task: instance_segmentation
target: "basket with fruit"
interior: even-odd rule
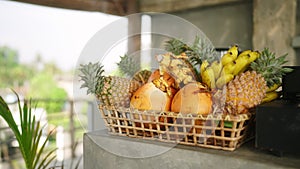
[[[232,151],[241,145],[249,135],[249,128],[253,123],[254,114],[252,110],[261,103],[271,101],[279,97],[278,90],[281,83],[282,75],[293,70],[281,67],[286,63],[285,56],[275,57],[275,54],[266,49],[261,52],[250,50],[239,51],[238,46],[234,45],[220,58],[215,53],[214,49],[206,48],[198,37],[191,46],[177,39],[172,39],[166,42],[167,53],[154,56],[159,66],[155,71],[133,69],[131,65],[136,65],[128,55],[123,56],[118,64],[122,70],[131,72],[131,78],[111,76],[104,76],[103,65],[95,62],[80,66],[82,86],[88,88],[87,92],[94,94],[99,102],[99,109],[107,127],[110,133],[117,135],[190,145]]]

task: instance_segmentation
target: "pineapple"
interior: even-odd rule
[[[287,62],[285,59],[286,55],[281,56],[276,58],[274,53],[270,52],[268,49],[264,49],[261,54],[259,58],[252,62],[250,66],[250,70],[249,70],[238,75],[231,81],[226,85],[226,92],[225,111],[229,113],[234,114],[247,113],[249,109],[254,107],[261,103],[266,94],[267,89],[275,84],[281,83],[281,79],[284,74],[293,71],[289,68],[283,68],[282,66]]]
[[[252,108],[261,103],[262,100],[265,96],[266,90],[267,88],[265,79],[259,74],[255,71],[248,71],[246,72],[241,74],[237,76],[231,81],[227,84],[226,89],[226,99],[225,110],[227,113],[234,114],[247,113],[250,108]]]
[[[265,79],[267,83],[267,86],[270,87],[274,85],[275,84],[281,84],[281,80],[283,75],[292,71],[293,69],[289,68],[285,68],[281,67],[286,63],[287,63],[286,58],[287,54],[281,56],[277,58],[276,59],[275,53],[271,52],[270,52],[268,48],[265,48],[261,53],[261,55],[256,61],[251,63],[250,68],[255,71],[261,74]]]
[[[104,76],[103,73],[104,73],[103,66],[98,63],[89,63],[85,65],[79,65],[82,66],[78,69],[81,71],[80,80],[84,82],[81,86],[81,88],[87,87],[87,94],[94,94],[100,102],[100,104],[102,104],[106,106],[125,107],[129,107],[130,102],[130,98],[132,93],[129,92],[130,80],[125,78],[113,76]]]

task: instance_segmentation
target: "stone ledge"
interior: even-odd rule
[[[290,155],[282,157],[278,157],[268,152],[258,150],[254,148],[254,143],[252,142],[245,144],[236,150],[232,152],[221,150],[216,150],[191,146],[177,145],[166,143],[124,137],[108,135],[106,130],[98,130],[100,131],[89,132],[84,135],[84,169],[91,169],[99,168],[104,169],[142,169],[155,169],[159,168],[168,169],[192,169],[196,168],[207,169],[217,168],[230,169],[240,168],[244,169],[257,168],[255,169],[266,168],[278,169],[289,168],[299,168],[300,164],[300,158]]]

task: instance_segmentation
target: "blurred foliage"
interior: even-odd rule
[[[25,88],[26,92],[26,96],[35,99],[43,99],[54,100],[54,102],[40,102],[38,106],[40,107],[44,107],[48,113],[61,111],[65,104],[62,100],[67,99],[67,94],[65,90],[59,87],[55,79],[55,75],[61,75],[62,71],[56,66],[54,62],[46,63],[43,62],[41,55],[38,54],[35,59],[30,65],[22,64],[19,61],[19,56],[17,51],[13,49],[6,46],[0,46],[0,88],[14,88],[12,89],[21,88]]]
[[[18,87],[24,85],[24,84],[29,78],[33,76],[33,74],[34,70],[28,66],[19,64],[19,57],[17,51],[6,46],[2,46],[0,49],[0,88],[14,87]]]
[[[30,81],[30,89],[28,93],[29,97],[33,98],[42,99],[48,99],[52,102],[48,102],[48,100],[43,101],[39,101],[38,106],[40,107],[44,107],[47,111],[49,113],[57,112],[62,110],[64,106],[64,100],[67,99],[67,94],[65,90],[57,86],[57,85],[51,73],[44,71],[43,71],[34,76]]]

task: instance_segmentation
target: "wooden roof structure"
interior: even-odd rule
[[[165,13],[186,10],[201,7],[224,4],[239,1],[246,1],[244,0],[13,0],[16,1],[45,6],[61,8],[78,10],[89,11],[96,11],[100,12],[119,16],[123,16],[139,12],[160,12]]]
[[[187,10],[202,7],[206,7],[216,5],[220,5],[224,4],[240,2],[249,0],[12,0],[14,1],[44,6],[60,8],[77,10],[88,11],[95,11],[118,16],[127,16],[131,14],[138,13],[149,12],[170,13],[174,12]],[[141,37],[137,35],[133,38],[128,39],[128,53],[136,51],[140,49],[141,41]],[[128,32],[136,32],[141,31],[141,24],[138,23],[142,20],[139,18],[134,18],[137,16],[131,16],[127,19],[133,24],[128,24]]]

